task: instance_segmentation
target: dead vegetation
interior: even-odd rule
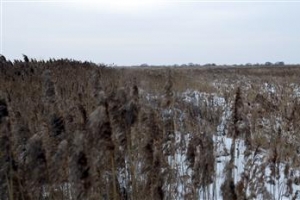
[[[23,61],[2,61],[0,65],[0,199],[161,199],[212,199],[216,198],[211,192],[211,185],[215,182],[216,168],[214,136],[222,119],[224,108],[214,101],[214,95],[223,97],[232,111],[232,115],[222,133],[233,139],[230,151],[231,158],[226,169],[226,180],[222,187],[212,190],[222,190],[224,199],[247,199],[247,190],[258,191],[250,187],[251,170],[255,167],[250,164],[242,179],[238,184],[234,183],[235,142],[239,139],[245,140],[248,152],[269,151],[267,164],[273,166],[270,181],[274,181],[280,175],[278,165],[287,160],[289,164],[285,171],[290,182],[295,182],[297,177],[292,178],[289,174],[292,169],[300,166],[298,155],[300,142],[298,121],[300,116],[300,107],[296,91],[300,85],[298,78],[300,71],[298,67],[288,66],[280,68],[246,68],[242,69],[208,68],[170,68],[166,69],[156,68],[111,68],[90,63],[67,60],[36,61],[27,59]],[[182,95],[187,89],[200,91],[208,96],[196,103],[184,101]],[[182,162],[187,162],[189,173],[181,174],[177,155],[184,155]],[[296,193],[290,189],[290,194]]]

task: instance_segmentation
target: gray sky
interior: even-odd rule
[[[180,64],[193,62],[202,64],[209,63],[226,64],[257,63],[284,61],[288,63],[300,63],[300,2],[292,1],[273,2],[269,1],[178,1],[140,0],[106,0],[58,1],[46,2],[41,0],[29,1],[21,0],[17,1],[9,0],[2,0],[2,9],[1,13],[2,19],[2,53],[9,59],[20,59],[24,53],[30,57],[39,59],[58,58],[68,58],[91,61],[98,63],[125,65],[132,65],[145,63],[152,64]]]

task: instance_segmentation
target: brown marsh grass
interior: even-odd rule
[[[244,138],[250,150],[264,149],[270,152],[268,162],[274,166],[274,175],[276,179],[276,165],[288,159],[290,167],[300,167],[298,155],[300,142],[299,131],[300,106],[298,97],[293,94],[294,90],[293,85],[300,85],[300,68],[293,66],[270,68],[265,67],[239,68],[224,67],[206,68],[112,68],[87,62],[81,62],[70,60],[60,60],[38,61],[29,59],[25,61],[0,62],[0,199],[163,199],[213,199],[208,189],[208,185],[213,183],[215,174],[215,157],[213,136],[221,119],[221,108],[215,108],[207,101],[198,106],[188,104],[180,99],[180,94],[188,90],[195,90],[208,94],[214,94],[224,97],[227,103],[231,105],[233,114],[228,124],[227,135],[233,139],[233,145],[230,153],[233,158],[235,139]],[[232,180],[232,164],[235,160],[231,160],[226,175],[227,182],[221,187],[224,199],[245,199],[246,182],[235,186]],[[183,149],[186,144],[186,160],[192,173],[185,176],[187,181],[176,172],[178,166],[173,162],[179,149]],[[177,189],[179,176],[186,191],[185,196],[181,198]],[[183,136],[189,134],[191,138],[190,142],[184,140],[176,142],[178,131]],[[280,129],[276,124],[278,119],[281,119]],[[199,196],[199,191],[204,191],[203,196]],[[266,87],[265,91],[260,89]]]

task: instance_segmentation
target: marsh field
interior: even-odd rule
[[[28,60],[0,63],[0,200],[75,199],[139,200],[174,199],[240,200],[253,199],[300,199],[300,66],[277,66],[226,67],[222,66],[204,67],[109,67],[92,63],[64,59],[58,60],[39,61]]]

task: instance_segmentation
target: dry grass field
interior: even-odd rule
[[[300,66],[264,67],[260,66],[244,67],[143,67],[108,67],[91,63],[68,60],[54,60],[42,61],[30,60],[9,62],[2,60],[0,64],[0,199],[33,199],[111,199],[115,200],[164,199],[300,199],[300,78]]]

